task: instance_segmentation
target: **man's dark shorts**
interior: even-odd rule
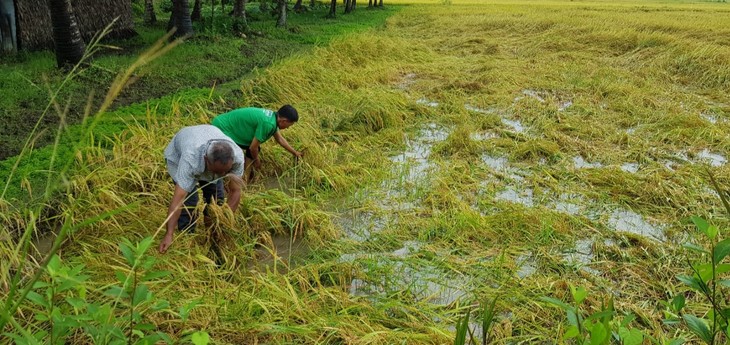
[[[247,146],[242,145],[238,145],[244,152],[245,153],[245,157],[250,159],[253,160],[253,158],[251,154],[250,148]],[[259,153],[261,152],[261,148],[259,145],[258,151]]]

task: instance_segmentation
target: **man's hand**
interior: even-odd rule
[[[302,158],[304,155],[304,153],[300,151],[295,151],[291,153],[293,154],[292,155],[296,157],[297,160]]]
[[[258,158],[257,158],[253,160],[253,165],[256,170],[259,170],[261,167],[261,160]]]
[[[160,244],[159,249],[159,253],[163,254],[168,250],[172,243],[173,237],[172,239],[172,234],[166,234]]]

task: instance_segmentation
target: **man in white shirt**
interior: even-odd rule
[[[171,245],[175,228],[188,231],[194,231],[196,218],[193,212],[198,204],[198,189],[202,189],[204,199],[207,205],[214,199],[218,204],[222,204],[224,197],[224,191],[222,177],[226,176],[234,180],[230,185],[227,203],[231,210],[235,212],[240,202],[242,182],[240,177],[243,173],[244,163],[243,151],[227,136],[219,129],[210,125],[197,125],[183,128],[177,133],[164,151],[168,171],[175,183],[175,190],[168,211],[167,231],[159,247],[160,253],[165,253]]]

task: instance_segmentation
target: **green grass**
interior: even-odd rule
[[[131,121],[144,121],[148,107],[159,107],[159,113],[167,114],[174,99],[183,104],[206,99],[215,90],[215,110],[224,112],[231,108],[251,105],[247,99],[241,99],[237,90],[241,78],[295,53],[301,54],[315,47],[324,45],[336,37],[378,26],[395,11],[360,11],[356,14],[325,20],[325,9],[289,15],[289,28],[274,28],[275,18],[259,13],[257,7],[250,6],[249,23],[252,31],[260,32],[262,37],[251,35],[245,39],[233,34],[230,27],[231,19],[226,17],[218,18],[215,27],[205,23],[197,23],[198,34],[183,45],[136,71],[130,83],[116,99],[111,109],[119,108],[104,116],[95,131],[97,139],[103,139],[121,132]],[[44,109],[48,103],[50,90],[55,90],[64,83],[56,99],[61,107],[70,107],[64,116],[64,126],[72,125],[70,129],[64,130],[58,160],[64,162],[74,156],[70,151],[71,143],[76,143],[85,130],[73,127],[82,120],[84,110],[88,104],[88,95],[92,95],[92,108],[98,107],[115,76],[134,61],[143,48],[152,44],[164,34],[166,18],[162,17],[154,29],[137,24],[138,36],[129,40],[108,43],[121,49],[103,52],[93,60],[90,67],[81,70],[77,76],[69,80],[63,72],[56,69],[53,54],[48,52],[23,53],[13,61],[0,65],[0,108],[5,120],[0,127],[0,158],[5,158],[0,164],[0,178],[6,180],[25,140],[37,122],[41,123],[34,137],[35,152],[22,158],[17,172],[9,184],[11,188],[6,195],[7,199],[28,199],[28,190],[44,183],[37,171],[39,166],[47,166],[53,150],[43,146],[52,143],[62,117],[52,110],[42,117]]]
[[[145,320],[177,341],[187,341],[193,332],[204,330],[216,343],[429,343],[452,343],[458,332],[453,326],[476,304],[496,300],[482,315],[493,314],[488,340],[494,343],[561,343],[567,328],[564,311],[543,302],[576,300],[585,316],[604,310],[610,297],[617,321],[632,313],[636,318],[623,328],[636,329],[662,343],[678,338],[697,340],[685,323],[665,323],[666,300],[684,294],[691,315],[704,315],[710,306],[675,277],[689,272],[681,243],[696,236],[688,216],[702,215],[725,232],[729,224],[705,176],[708,168],[724,188],[730,183],[728,164],[708,166],[699,159],[700,152],[728,153],[728,62],[726,5],[709,2],[493,2],[473,1],[423,2],[403,7],[380,27],[334,39],[309,51],[286,58],[241,82],[239,101],[269,107],[285,102],[295,105],[302,116],[299,123],[284,133],[290,143],[307,153],[297,166],[285,151],[267,143],[262,179],[279,178],[281,189],[266,189],[259,180],[245,188],[240,213],[217,216],[228,264],[214,268],[206,231],[191,235],[177,234],[171,250],[162,257],[149,250],[146,255],[157,258],[155,269],[172,272],[149,286],[157,298],[171,302],[169,308],[144,313]],[[123,236],[137,241],[152,235],[159,240],[172,188],[160,155],[165,143],[182,126],[205,122],[218,113],[219,100],[200,93],[201,101],[171,101],[171,109],[150,109],[150,122],[132,125],[105,146],[82,149],[65,186],[67,192],[53,200],[52,210],[73,225],[126,206],[123,212],[78,228],[62,246],[61,258],[71,264],[84,264],[91,281],[84,285],[88,300],[109,303],[105,290],[119,279],[110,268],[123,269],[117,244]],[[274,258],[277,268],[249,266],[265,256],[272,234],[297,234],[311,248],[295,258]],[[2,222],[23,229],[36,224],[22,206],[5,203]],[[49,330],[49,324],[26,317],[38,307],[29,302],[22,305],[16,319],[32,331]],[[0,251],[3,273],[13,271],[19,264],[10,243]],[[643,224],[661,224],[665,242],[635,232]],[[122,327],[130,311],[122,306],[114,309],[114,325]],[[187,319],[178,310],[195,300],[201,302]],[[638,163],[637,172],[622,171],[623,163]],[[595,166],[588,168],[575,167],[579,157]],[[433,289],[448,286],[445,297]],[[71,314],[71,305],[57,306]],[[83,330],[73,340],[83,341]]]

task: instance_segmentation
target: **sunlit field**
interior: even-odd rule
[[[709,175],[713,175],[722,190],[730,184],[727,156],[730,144],[730,4],[713,2],[455,1],[384,1],[397,8],[384,26],[338,39],[326,47],[288,59],[241,83],[241,104],[275,108],[288,102],[298,109],[302,120],[283,134],[306,155],[299,163],[274,143],[263,145],[264,169],[246,188],[237,214],[218,208],[214,228],[190,234],[177,233],[170,251],[163,255],[156,252],[173,189],[161,152],[181,126],[210,122],[221,103],[215,97],[201,98],[196,106],[175,107],[167,114],[150,107],[145,122],[132,122],[111,148],[91,145],[77,154],[70,177],[59,182],[69,191],[48,200],[48,206],[33,212],[14,202],[0,200],[4,239],[0,245],[0,296],[6,302],[5,343],[38,334],[42,342],[97,343],[155,340],[188,343],[206,335],[215,344],[293,343],[298,344],[453,344],[461,317],[470,313],[466,341],[498,343],[563,343],[574,331],[589,339],[599,327],[571,329],[570,317],[554,302],[579,303],[579,319],[612,308],[605,343],[665,343],[678,338],[699,342],[683,313],[704,317],[711,303],[676,277],[693,274],[689,264],[701,255],[682,246],[686,241],[708,246],[689,217],[701,216],[720,229],[719,241],[726,237],[727,213]],[[42,235],[28,236],[35,245],[49,246],[49,232],[68,232],[50,269],[22,301],[11,287],[31,280],[42,254],[23,259],[18,240],[27,228]],[[684,295],[687,307],[679,313],[670,301]],[[715,303],[725,305],[726,294],[718,293]],[[602,323],[605,313],[585,322]],[[492,309],[491,324],[482,319]]]

